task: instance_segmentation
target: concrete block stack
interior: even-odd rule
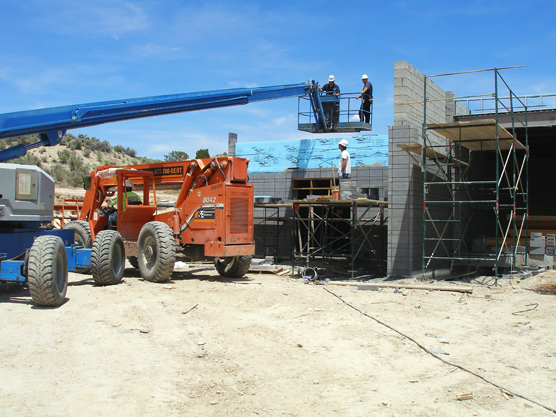
[[[545,254],[550,256],[554,256],[556,253],[556,243],[555,234],[547,234],[546,237],[546,249]]]
[[[546,241],[544,236],[540,233],[532,232],[530,235],[530,249],[529,254],[532,255],[544,255],[545,253]]]

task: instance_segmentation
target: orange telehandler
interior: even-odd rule
[[[248,159],[231,157],[213,158],[139,165],[125,167],[101,166],[85,181],[87,190],[78,222],[69,222],[66,228],[74,229],[78,241],[83,242],[86,248],[102,230],[113,228],[118,231],[123,241],[123,250],[133,266],[137,267],[145,281],[166,282],[172,274],[176,255],[195,260],[211,257],[215,260],[215,267],[222,276],[241,277],[248,271],[255,248],[253,224],[254,192],[253,185],[247,183]],[[157,206],[156,185],[180,189],[177,200],[172,210],[164,210]],[[120,281],[121,265],[114,263],[111,268],[107,268],[99,284],[109,285]],[[133,183],[133,190],[142,190],[141,201],[126,204],[129,181]],[[106,200],[115,195],[117,199],[116,208],[106,208]],[[112,212],[116,213],[116,225],[110,225],[108,219]],[[106,241],[106,251],[113,251],[114,242]],[[95,255],[93,251],[91,263],[95,264]]]

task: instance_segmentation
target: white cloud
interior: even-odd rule
[[[45,67],[37,72],[35,67],[28,67],[23,62],[19,62],[10,67],[4,67],[0,74],[0,79],[6,83],[11,84],[24,94],[45,93],[55,90],[71,92],[74,88],[82,86],[82,79],[95,80],[96,87],[108,84],[118,84],[123,82],[123,75],[117,73],[114,67],[109,64],[99,64],[92,66],[87,64],[75,65],[65,65]],[[50,100],[55,100],[62,94],[57,94]],[[52,103],[48,106],[54,106],[57,104]]]
[[[47,27],[51,30],[66,33],[76,31],[81,32],[110,34],[110,35],[140,31],[151,28],[148,12],[138,5],[131,2],[116,0],[97,0],[93,2],[49,2],[48,6],[40,9],[43,14],[35,15],[35,20],[41,20],[41,27]],[[61,26],[60,22],[69,23]]]

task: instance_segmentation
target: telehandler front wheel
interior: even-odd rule
[[[122,237],[119,232],[112,230],[103,230],[98,233],[95,238],[91,253],[91,271],[95,284],[101,286],[114,285],[120,283],[125,269],[125,250]]]
[[[249,270],[251,264],[252,256],[234,256],[236,257],[216,258],[214,260],[215,268],[221,276],[233,278],[239,278],[246,274]]]
[[[29,288],[32,300],[37,305],[51,307],[61,305],[64,301],[67,289],[68,279],[68,263],[66,250],[60,236],[38,236],[29,251],[28,264],[27,268]]]
[[[162,222],[154,221],[145,224],[139,233],[137,245],[137,257],[139,270],[143,279],[153,282],[165,282],[169,280],[173,272],[175,260],[175,246],[172,229],[166,224]]]

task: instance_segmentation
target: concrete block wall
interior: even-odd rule
[[[249,173],[249,182],[253,184],[255,196],[270,196],[285,203],[292,201],[294,198],[291,186],[293,178],[331,178],[332,174],[331,168],[306,169],[290,169],[280,173]],[[271,216],[270,209],[256,208],[255,217],[259,219],[255,221],[256,256],[273,255],[283,259],[289,259],[292,248],[291,225],[287,223],[278,225],[270,221],[265,222],[260,219]],[[363,197],[360,188],[369,186],[379,189],[379,200],[388,201],[388,167],[378,166],[361,166],[352,168],[353,198]],[[290,208],[282,208],[279,216],[291,217],[292,213]],[[378,214],[379,208],[372,208],[366,216],[372,216]],[[388,217],[388,209],[384,215]]]
[[[273,256],[278,260],[286,260],[291,258],[292,248],[292,221],[272,220],[273,219],[292,218],[292,211],[291,207],[267,208],[255,207],[255,243],[256,257],[261,258],[268,256]]]
[[[331,168],[317,168],[304,170],[300,169],[291,169],[278,173],[253,173],[249,174],[249,182],[254,184],[254,190],[255,196],[270,196],[285,202],[293,200],[294,196],[292,189],[292,178],[331,178],[332,174]],[[361,188],[370,186],[379,189],[379,199],[385,201],[388,199],[388,167],[378,166],[362,166],[352,168],[353,197],[356,198],[365,196],[361,192]]]
[[[425,92],[425,75],[405,61],[394,62],[394,126],[407,125],[413,126],[418,128],[419,135],[421,135],[425,112],[424,96]],[[433,82],[431,78],[427,78],[426,91],[427,99],[426,108],[426,124],[451,122],[453,119],[453,101],[444,99],[454,97],[453,92],[446,92]],[[446,139],[431,131],[427,132],[430,141],[434,145],[439,145],[446,144]]]
[[[424,84],[425,76],[414,67],[405,61],[394,62],[394,125],[411,125],[421,127],[424,121]],[[446,92],[428,78],[427,81],[427,96],[428,100],[439,100],[427,102],[427,123],[436,123],[446,121],[446,103],[443,99],[447,97]]]
[[[418,143],[419,137],[418,129],[410,125],[389,126],[389,167],[388,190],[389,199],[388,218],[388,236],[387,275],[410,275],[421,267],[422,251],[423,224],[422,220],[423,212],[423,194],[422,183],[423,175],[419,167],[413,163],[409,155],[398,147],[399,144]]]
[[[424,144],[422,132],[425,112],[425,91],[424,86],[425,76],[409,63],[404,61],[394,63],[394,126],[389,127],[389,166],[388,193],[389,197],[387,274],[406,276],[422,272],[423,246],[423,174],[419,165],[404,151],[397,146],[401,144]],[[453,103],[443,99],[454,96],[452,92],[446,92],[429,79],[427,79],[426,94],[428,101],[426,105],[427,124],[451,122],[453,118]],[[429,144],[444,146],[448,144],[447,139],[428,130]]]

